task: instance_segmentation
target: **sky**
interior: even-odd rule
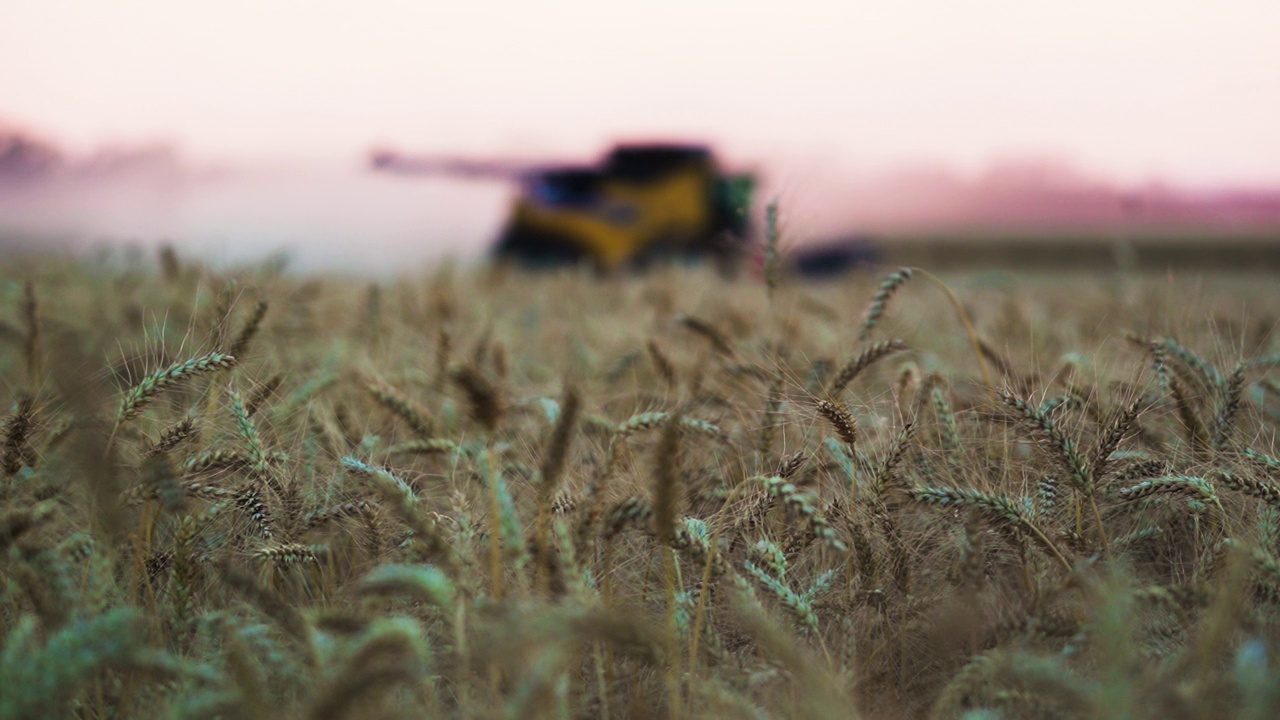
[[[950,0],[840,1],[668,0],[569,2],[518,0],[311,2],[271,0],[0,0],[0,120],[34,129],[74,150],[89,151],[106,143],[172,142],[194,163],[359,163],[372,145],[477,155],[591,158],[614,140],[658,137],[709,140],[734,164],[764,164],[783,193],[806,194],[835,173],[928,164],[971,174],[1009,157],[1055,157],[1121,183],[1164,181],[1194,186],[1280,184],[1280,3],[1273,0]]]

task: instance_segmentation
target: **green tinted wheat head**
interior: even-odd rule
[[[138,416],[145,407],[158,395],[184,383],[194,376],[230,369],[236,365],[236,357],[215,352],[172,365],[148,376],[126,392],[120,404],[117,414],[117,425]]]
[[[185,488],[171,461],[162,455],[153,455],[145,458],[140,469],[141,482],[139,487],[145,489],[159,500],[162,508],[170,512],[178,512],[183,510],[187,495]]]
[[[414,534],[414,542],[420,546],[428,557],[434,559],[453,577],[458,577],[458,563],[456,553],[437,524],[426,516],[414,491],[404,480],[387,470],[370,465],[354,457],[349,456],[342,459],[342,463],[345,468],[368,481],[374,490],[390,505],[390,509]]]
[[[237,428],[246,448],[246,454],[250,468],[258,479],[270,482],[272,479],[268,460],[268,456],[255,422],[249,414],[242,396],[234,390],[229,390],[227,394],[230,401],[230,409],[236,421]]]
[[[1128,465],[1119,470],[1110,480],[1114,487],[1122,487],[1132,483],[1137,480],[1167,475],[1169,471],[1169,464],[1160,460],[1142,460]]]
[[[1246,447],[1242,449],[1242,453],[1247,460],[1252,464],[1261,472],[1273,478],[1280,479],[1280,459],[1264,453]]]
[[[1223,383],[1223,379],[1217,369],[1188,348],[1172,338],[1165,338],[1159,341],[1168,354],[1192,371],[1197,382],[1207,389],[1217,387]]]
[[[1051,416],[1055,413],[1061,410],[1081,409],[1082,402],[1079,396],[1075,394],[1064,394],[1055,396],[1048,398],[1041,403],[1039,407],[1039,412],[1047,416]]]
[[[961,443],[959,426],[952,407],[951,401],[946,390],[937,382],[929,382],[929,398],[941,429],[942,448],[949,458],[955,460],[961,449]]]
[[[1126,501],[1135,501],[1161,494],[1179,494],[1216,503],[1217,497],[1212,486],[1204,478],[1189,476],[1164,476],[1149,479],[1129,487],[1122,488],[1118,491],[1120,498]]]
[[[818,633],[818,619],[812,608],[811,603],[783,582],[780,578],[750,561],[745,561],[742,568],[756,580],[759,585],[779,602],[797,622],[806,633]]]
[[[648,412],[635,415],[617,426],[615,430],[615,438],[624,439],[640,432],[656,429],[664,426],[670,416],[668,412]],[[715,424],[694,418],[682,416],[679,419],[679,425],[682,429],[692,431],[719,440],[724,439],[724,431]]]
[[[1122,549],[1129,548],[1160,537],[1164,535],[1164,529],[1154,526],[1145,526],[1136,529],[1117,538],[1112,541],[1113,546]]]
[[[1225,550],[1238,552],[1245,559],[1252,571],[1259,590],[1263,595],[1274,601],[1280,601],[1280,560],[1268,549],[1260,546],[1239,542],[1229,537],[1222,543]]]
[[[979,490],[960,488],[955,489],[918,487],[909,490],[909,496],[920,503],[951,508],[972,508],[978,512],[989,522],[998,527],[1028,534],[1039,544],[1068,569],[1073,567],[1052,541],[1033,523],[1028,519],[1014,502],[1007,497],[990,495]]]
[[[839,552],[847,552],[847,546],[838,538],[828,522],[820,513],[809,496],[784,478],[776,476],[769,476],[760,479],[768,495],[779,500],[790,510],[804,520],[811,535],[821,543]]]
[[[1067,472],[1072,485],[1083,492],[1087,492],[1090,486],[1090,474],[1083,457],[1078,453],[1074,441],[1067,437],[1053,422],[1036,407],[1013,395],[1010,391],[1002,389],[998,395],[999,399],[1020,415],[1023,425],[1037,442],[1042,443]]]
[[[759,567],[764,568],[775,578],[785,578],[787,571],[788,563],[782,549],[775,543],[769,540],[760,540],[748,549],[748,558]]]

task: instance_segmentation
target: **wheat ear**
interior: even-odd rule
[[[6,421],[4,425],[3,452],[0,461],[5,475],[11,477],[15,475],[26,465],[31,463],[33,456],[29,443],[30,437],[34,429],[34,398],[28,394],[23,394],[16,404],[15,411]]]
[[[259,300],[229,348],[228,353],[236,357],[243,357],[247,351],[252,340],[257,335],[268,308],[268,303],[264,300]]]
[[[990,522],[997,526],[1026,533],[1034,539],[1070,572],[1072,565],[1051,540],[1021,512],[1012,500],[1006,497],[990,495],[974,489],[962,488],[949,489],[945,488],[917,487],[908,491],[910,497],[918,502],[946,507],[974,508]]]
[[[214,352],[178,363],[153,373],[145,378],[137,385],[129,389],[122,400],[117,415],[117,427],[124,422],[137,417],[146,406],[160,394],[184,383],[193,377],[203,374],[221,371],[234,367],[238,361],[231,355]]]
[[[906,343],[900,339],[895,338],[875,343],[865,349],[847,363],[838,371],[828,387],[828,394],[835,397],[866,369],[880,360],[894,353],[903,351],[907,349]]]

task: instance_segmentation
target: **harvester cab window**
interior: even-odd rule
[[[609,176],[631,182],[639,183],[652,182],[683,168],[700,166],[709,168],[712,164],[709,150],[703,147],[693,146],[622,146],[614,149],[607,157],[605,163],[605,171]]]
[[[581,208],[589,207],[597,202],[599,198],[600,174],[590,170],[573,169],[548,171],[535,175],[528,184],[529,197],[540,204],[548,207]]]

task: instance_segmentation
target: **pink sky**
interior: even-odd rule
[[[1190,184],[1280,182],[1280,2],[1270,0],[1073,0],[1069,2],[962,0],[755,2],[747,0],[548,2],[544,1],[282,2],[267,0],[5,0],[0,6],[0,117],[85,149],[105,141],[171,140],[196,159],[357,158],[374,142],[456,151],[536,151],[592,154],[616,136],[676,135],[716,140],[731,158],[788,158],[784,179],[802,190],[814,180],[805,169],[828,164],[878,168],[921,159],[973,172],[995,158],[1022,155],[1060,156],[1124,182],[1158,177]]]

